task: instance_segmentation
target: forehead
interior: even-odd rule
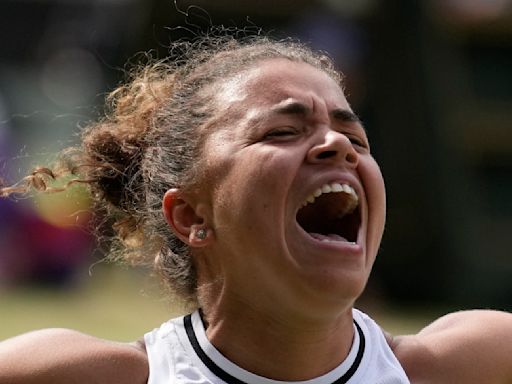
[[[295,62],[285,59],[272,59],[258,63],[253,67],[227,80],[219,86],[216,96],[220,109],[229,109],[243,106],[245,113],[248,109],[269,107],[287,101],[298,101],[314,109],[319,102],[329,109],[339,108],[350,109],[341,87],[325,72],[316,68],[309,64],[301,62]]]

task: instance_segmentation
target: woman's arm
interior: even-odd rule
[[[43,384],[57,384],[62,383],[71,384],[88,383],[86,384],[146,383],[148,376],[147,356],[144,350],[134,345],[110,342],[70,330],[62,329],[48,329],[32,332],[6,340],[0,343],[0,384],[30,384],[34,383]]]
[[[413,383],[461,383],[512,384],[512,314],[504,312],[485,310],[473,310],[453,313],[442,317],[425,328],[416,335],[398,337],[393,339],[394,351]]]

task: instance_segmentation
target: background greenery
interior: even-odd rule
[[[62,327],[75,329],[101,337],[122,341],[132,341],[176,314],[183,310],[179,306],[164,298],[159,293],[158,287],[136,271],[108,266],[94,267],[90,276],[85,273],[81,282],[75,286],[66,289],[41,286],[23,286],[0,291],[0,339],[31,330],[50,327]]]
[[[0,290],[0,340],[28,331],[50,327],[58,327],[71,328],[100,337],[121,341],[133,341],[170,318],[186,312],[182,305],[163,296],[157,283],[140,272],[115,266],[100,265],[92,269],[92,274],[84,274],[79,285],[65,289],[58,289],[41,286],[29,286]],[[433,319],[438,314],[421,310],[401,309],[397,307],[382,307],[381,304],[361,303],[365,310],[370,312],[386,330],[394,334],[414,333]]]

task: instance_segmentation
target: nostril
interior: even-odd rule
[[[346,157],[346,161],[350,163],[357,163],[357,155],[354,153],[347,153]]]
[[[337,152],[335,151],[324,151],[320,153],[317,156],[318,159],[324,159],[336,156]]]

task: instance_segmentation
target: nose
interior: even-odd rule
[[[321,135],[317,142],[310,148],[307,154],[307,160],[311,163],[329,163],[346,166],[347,167],[354,168],[358,165],[359,156],[349,138],[342,133],[328,129],[327,128]]]

